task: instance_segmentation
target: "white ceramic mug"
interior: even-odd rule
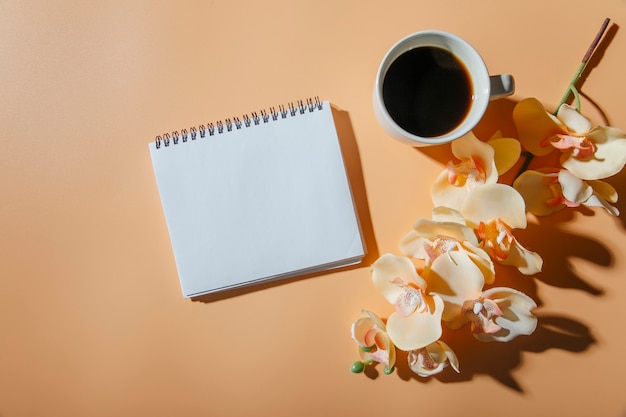
[[[492,99],[511,95],[514,91],[514,78],[509,74],[490,76],[484,62],[478,52],[466,41],[457,36],[447,32],[432,30],[414,33],[398,41],[386,54],[381,63],[377,75],[373,95],[373,103],[376,116],[383,129],[392,137],[411,146],[425,146],[446,143],[463,136],[472,130],[482,118],[487,108],[488,102]],[[469,87],[466,108],[462,110],[464,114],[451,122],[450,130],[433,135],[419,134],[401,125],[390,113],[383,90],[389,69],[403,54],[415,48],[432,47],[440,48],[451,53],[455,60],[461,63],[469,82]],[[414,113],[425,112],[431,108],[429,104],[437,100],[440,93],[431,92],[422,99],[421,105],[409,110],[410,117],[414,117]],[[446,112],[439,112],[437,116],[446,117]]]

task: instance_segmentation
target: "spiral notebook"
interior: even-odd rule
[[[261,111],[157,137],[149,146],[154,171],[183,295],[187,298],[266,281],[322,271],[360,262],[366,253],[329,101],[310,100]]]

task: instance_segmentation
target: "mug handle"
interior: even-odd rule
[[[503,74],[497,75],[490,76],[490,100],[505,97],[513,94],[515,90],[515,85],[514,78],[509,74]]]

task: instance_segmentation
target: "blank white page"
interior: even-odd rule
[[[259,120],[259,124],[232,126],[232,130],[187,140],[157,147],[154,141],[149,145],[155,176],[168,229],[183,295],[189,297],[263,281],[323,270],[359,262],[365,251],[329,101],[316,106],[297,108],[293,116],[288,111],[284,119],[278,112],[278,119]]]

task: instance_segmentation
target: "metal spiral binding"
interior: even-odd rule
[[[313,98],[308,98],[306,101],[298,100],[295,105],[293,102],[288,103],[287,107],[280,105],[277,111],[275,107],[270,107],[269,112],[263,109],[258,113],[253,111],[250,116],[247,114],[243,115],[241,120],[239,117],[228,118],[204,125],[204,124],[179,131],[175,131],[156,136],[155,141],[155,145],[157,149],[186,142],[213,136],[217,134],[223,134],[234,130],[238,130],[273,122],[289,117],[293,117],[317,110],[323,109],[323,104],[318,97]]]

